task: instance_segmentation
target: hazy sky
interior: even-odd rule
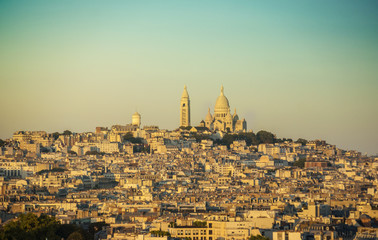
[[[256,132],[262,129],[275,133],[278,137],[316,139],[323,139],[344,149],[354,149],[371,154],[378,153],[378,2],[348,0],[294,1],[164,1],[118,0],[103,1],[58,0],[10,1],[2,0],[0,6],[0,138],[9,138],[16,130],[44,130],[51,132],[69,129],[76,132],[94,131],[95,127],[130,123],[132,114],[137,110],[142,114],[142,125],[157,125],[162,128],[175,129],[179,123],[179,101],[185,84],[187,85],[191,101],[192,124],[197,125],[206,115],[208,106],[212,108],[223,84],[232,109],[236,107],[240,118],[246,117],[249,128]]]

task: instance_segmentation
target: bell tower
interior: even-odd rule
[[[180,105],[180,127],[186,127],[191,125],[190,120],[190,101],[186,86],[184,86],[184,90],[182,94]]]

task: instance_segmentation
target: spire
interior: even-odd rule
[[[221,87],[221,95],[224,95],[224,88],[222,84]]]
[[[206,116],[205,121],[211,121],[212,117],[211,113],[210,112],[210,106],[208,109],[208,112]]]
[[[184,85],[184,89],[182,94],[182,98],[189,98],[189,96],[187,91],[187,87],[188,86]]]
[[[182,95],[180,103],[180,128],[181,126],[185,127],[190,126],[190,103],[189,96],[186,85],[184,85],[184,89]]]
[[[236,107],[234,110],[234,114],[236,115]]]

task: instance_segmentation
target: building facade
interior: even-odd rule
[[[231,115],[229,102],[227,98],[224,94],[224,89],[222,85],[220,94],[216,101],[214,109],[214,114],[212,115],[209,107],[208,113],[205,118],[205,120],[201,121],[200,126],[204,126],[213,131],[232,132],[247,132],[247,124],[244,118],[240,121],[235,108],[234,114]]]

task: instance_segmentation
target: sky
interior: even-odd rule
[[[191,99],[191,125],[197,125],[206,116],[208,107],[213,109],[222,84],[233,111],[235,107],[240,118],[246,118],[248,129],[256,132],[263,130],[273,132],[280,138],[322,139],[343,149],[360,151],[369,155],[378,153],[378,2],[370,0],[362,1],[349,0],[289,1],[229,1],[217,0],[201,1],[113,0],[109,1],[97,0],[86,1],[82,0],[24,0],[12,1],[0,0],[0,139],[10,138],[16,130],[43,130],[50,132],[69,130],[76,132],[94,131],[96,126],[110,127],[115,124],[131,124],[131,116],[136,110],[142,115],[142,125],[157,125],[161,128],[172,130],[179,126],[179,102],[185,84]]]

